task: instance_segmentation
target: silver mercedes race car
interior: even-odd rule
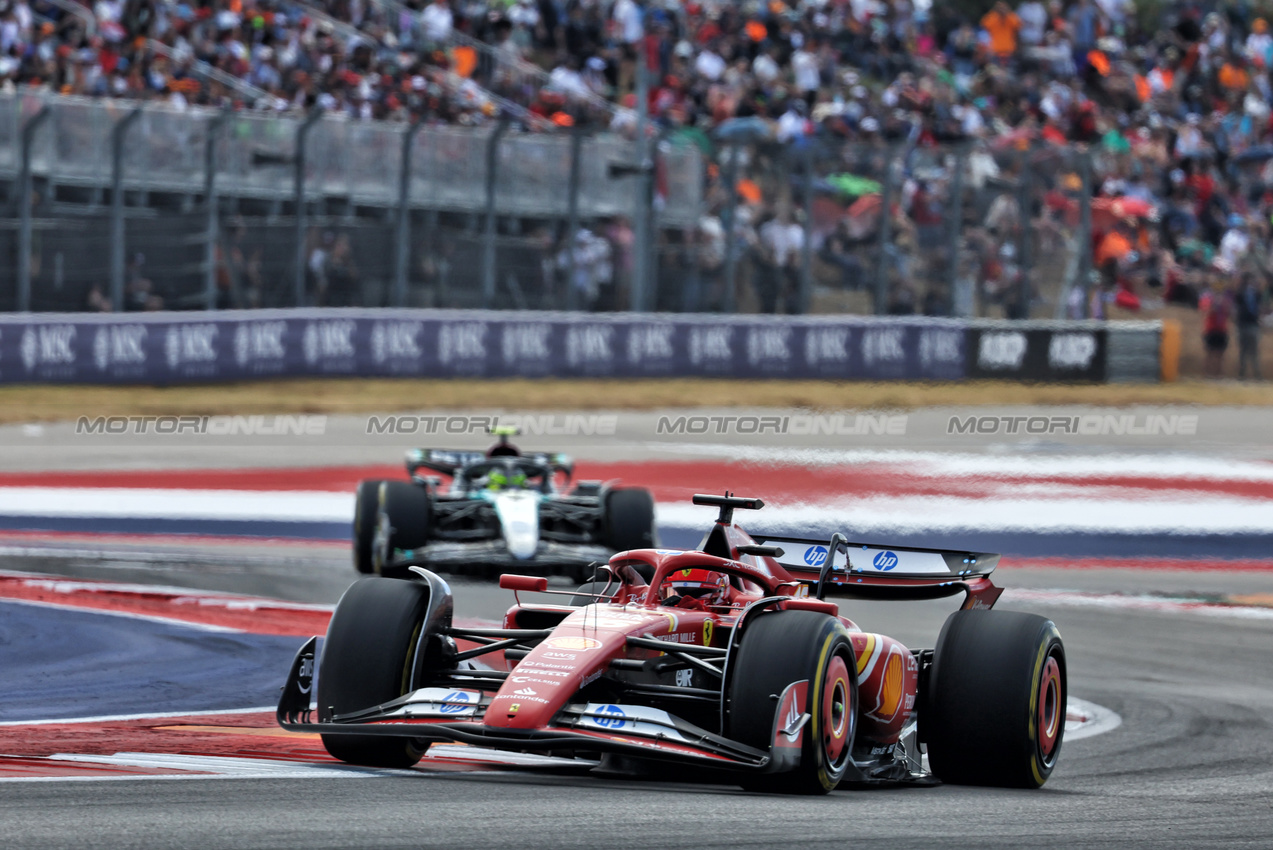
[[[353,528],[354,565],[362,573],[402,578],[413,565],[436,571],[494,576],[511,568],[540,575],[564,574],[582,580],[590,577],[596,564],[606,562],[615,552],[657,546],[653,498],[648,490],[593,481],[573,482],[573,461],[564,454],[524,454],[508,440],[513,429],[495,429],[499,441],[486,452],[416,449],[407,452],[406,467],[411,481],[367,480],[358,485]]]

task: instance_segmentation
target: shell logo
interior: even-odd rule
[[[894,653],[890,655],[886,663],[880,695],[880,704],[877,714],[882,718],[895,716],[900,703],[903,689],[903,674],[902,661],[899,654]]]
[[[598,648],[602,645],[600,641],[591,638],[583,637],[554,637],[545,642],[547,646],[558,649],[569,650],[588,650]]]

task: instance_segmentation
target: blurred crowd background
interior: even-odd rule
[[[649,134],[661,148],[694,148],[702,157],[702,214],[691,224],[655,229],[658,246],[652,308],[674,310],[832,311],[1100,318],[1151,313],[1170,304],[1198,312],[1211,351],[1232,331],[1249,347],[1268,311],[1273,262],[1272,3],[1157,0],[1028,0],[1019,4],[973,0],[700,0],[217,0],[213,2],[10,0],[0,5],[0,85],[82,96],[152,100],[176,109],[209,106],[300,115],[316,108],[354,120],[479,126],[510,120],[524,133]],[[580,309],[626,308],[636,226],[627,216],[610,216],[565,233],[560,226],[534,231],[541,287],[568,287]],[[349,235],[319,228],[306,238],[312,300],[350,301],[358,286]],[[227,285],[226,306],[253,306],[246,288]],[[654,206],[665,192],[667,175],[656,170]],[[162,305],[162,293],[150,292],[137,305]]]

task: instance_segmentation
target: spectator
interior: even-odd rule
[[[1043,44],[1048,24],[1048,13],[1043,3],[1038,0],[1027,0],[1018,7],[1016,13],[1020,21],[1019,39],[1023,48],[1034,48]]]
[[[1242,281],[1235,298],[1235,324],[1238,332],[1239,350],[1239,359],[1237,375],[1239,379],[1245,378],[1248,364],[1251,368],[1252,377],[1258,381],[1262,378],[1260,365],[1259,344],[1261,332],[1261,322],[1265,309],[1265,297],[1257,283],[1254,273],[1248,272],[1243,274]]]
[[[985,14],[980,21],[981,27],[988,33],[990,52],[1001,62],[1007,62],[1016,53],[1019,33],[1022,25],[1021,20],[1003,0],[999,0],[991,11]]]
[[[446,43],[450,37],[454,26],[454,16],[447,0],[433,0],[421,13],[420,19],[427,45],[441,45]]]
[[[357,305],[359,292],[358,272],[353,260],[351,240],[347,234],[342,233],[335,238],[326,262],[327,306],[345,307]]]
[[[808,109],[812,108],[817,99],[817,95],[821,85],[821,77],[818,59],[813,51],[818,46],[814,43],[809,50],[803,45],[794,51],[791,57],[791,66],[796,86]]]
[[[1219,255],[1232,266],[1237,267],[1246,255],[1250,247],[1250,240],[1247,230],[1247,223],[1244,217],[1236,213],[1231,213],[1227,219],[1228,229],[1220,241],[1219,250]]]
[[[130,258],[125,271],[124,310],[129,311],[155,311],[162,310],[164,306],[163,299],[154,292],[154,284],[150,279],[142,275],[142,268],[145,263],[145,254],[137,253]]]
[[[1221,275],[1232,272],[1232,268],[1225,260],[1217,260],[1213,266],[1209,288],[1200,298],[1199,307],[1204,316],[1203,334],[1206,357],[1204,368],[1204,374],[1210,377],[1220,377],[1222,373],[1223,357],[1229,342],[1229,326],[1232,309],[1230,294],[1224,288]]]
[[[757,289],[762,312],[775,313],[780,299],[787,314],[799,313],[799,286],[797,277],[804,240],[804,229],[794,221],[789,208],[785,206],[778,214],[759,228],[758,274]]]
[[[318,106],[354,120],[479,124],[510,110],[538,132],[579,124],[633,134],[637,57],[652,69],[648,127],[668,139],[712,139],[720,124],[744,118],[762,141],[748,147],[739,178],[764,187],[764,203],[775,204],[786,189],[774,186],[780,145],[807,145],[828,169],[879,178],[883,151],[899,152],[902,192],[892,198],[888,273],[944,286],[948,260],[975,272],[993,304],[1024,311],[1014,276],[1067,265],[1080,191],[1066,187],[1069,207],[1040,215],[1036,198],[1022,210],[1022,163],[1032,170],[1033,190],[1078,180],[1075,168],[1048,156],[1061,146],[1094,145],[1092,184],[1100,200],[1128,197],[1155,209],[1130,230],[1094,215],[1089,262],[1070,266],[1107,269],[1110,294],[1125,301],[1156,281],[1172,303],[1192,303],[1215,256],[1243,271],[1269,264],[1265,242],[1254,230],[1273,213],[1273,160],[1260,158],[1273,144],[1273,42],[1266,20],[1236,6],[1203,16],[1212,6],[1166,0],[1163,19],[1180,23],[1156,30],[1142,27],[1132,0],[1024,0],[1016,10],[1001,1],[980,19],[954,8],[907,0],[778,0],[756,4],[630,0],[410,0],[403,6],[340,0],[162,0],[93,0],[94,25],[42,0],[0,6],[0,84],[91,96],[162,101],[175,107],[235,105],[297,113]],[[968,142],[964,210],[945,203],[950,175],[931,181],[917,175],[942,144]],[[811,247],[857,281],[859,238],[828,222]],[[987,226],[969,237],[961,258],[945,258],[934,248],[953,214]],[[307,255],[314,296],[327,298],[330,246],[317,233]],[[610,294],[622,289],[633,249],[602,230],[615,258]],[[709,190],[717,194],[709,209],[724,210],[719,183],[725,160],[705,142]],[[262,98],[212,81],[209,68],[265,91]],[[756,241],[747,210],[734,221],[738,246]],[[236,282],[249,261],[226,261]],[[909,295],[916,305],[928,303],[923,285]],[[472,40],[498,48],[480,56]],[[547,248],[551,268],[559,251]]]
[[[701,218],[696,231],[698,268],[704,300],[699,309],[717,311],[721,309],[723,302],[723,291],[726,244],[724,228],[718,216],[710,215]]]
[[[85,310],[92,312],[112,312],[112,307],[111,302],[109,297],[105,295],[102,286],[99,282],[94,282],[91,286],[85,301]]]

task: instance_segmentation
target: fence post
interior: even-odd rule
[[[204,154],[205,180],[204,194],[206,219],[205,230],[205,287],[206,309],[213,310],[217,309],[216,274],[216,253],[219,236],[219,214],[216,190],[216,177],[217,165],[216,161],[217,145],[222,130],[229,117],[229,112],[228,108],[209,120]]]
[[[635,161],[640,171],[640,177],[636,200],[633,224],[633,272],[629,297],[631,310],[638,312],[645,309],[645,299],[649,275],[648,265],[651,235],[649,225],[649,193],[644,172],[647,168],[652,167],[647,136],[648,120],[648,55],[643,43],[638,52],[638,60],[636,64],[636,85],[637,115],[635,149]]]
[[[874,307],[876,315],[884,315],[887,311],[888,270],[890,261],[889,250],[891,243],[891,209],[893,189],[894,151],[889,150],[886,155],[884,178],[882,182],[880,215],[879,246],[875,271],[875,280]],[[901,147],[897,149],[900,157]]]
[[[1030,216],[1032,180],[1030,155],[1032,148],[1021,151],[1021,165],[1018,183],[1017,203],[1019,214],[1017,236],[1017,258],[1020,274],[1018,296],[1021,314],[1019,318],[1030,318],[1031,311],[1032,289],[1031,282],[1032,278],[1030,242],[1031,237]]]
[[[122,313],[124,306],[125,246],[123,183],[123,146],[128,129],[142,114],[142,109],[138,106],[118,121],[112,129],[111,230],[110,261],[112,310]]]
[[[954,172],[950,192],[947,253],[947,300],[953,316],[958,303],[957,292],[959,286],[960,260],[960,248],[963,220],[963,210],[965,187],[965,177],[969,164],[969,143],[963,143],[958,146],[955,156]]]
[[[575,127],[571,134],[569,183],[568,188],[568,216],[566,249],[567,253],[566,310],[577,310],[577,294],[574,284],[576,269],[576,241],[579,225],[579,196],[581,178],[580,174],[584,133],[581,128]]]
[[[314,107],[297,129],[294,145],[293,165],[294,169],[295,247],[294,306],[300,307],[304,305],[306,270],[306,239],[305,178],[307,137],[314,126],[321,119],[323,112],[321,107]]]
[[[736,311],[737,248],[736,241],[737,188],[738,144],[730,144],[729,149],[729,156],[724,175],[727,191],[724,220],[726,247],[725,291],[723,298],[722,312],[729,314]]]
[[[812,290],[812,246],[813,188],[814,184],[812,147],[806,139],[802,151],[802,163],[804,172],[803,199],[804,220],[803,225],[803,238],[799,292],[799,313],[805,314],[809,313]]]
[[[1090,149],[1081,152],[1079,161],[1081,186],[1079,204],[1079,221],[1077,239],[1079,261],[1078,265],[1079,283],[1084,295],[1081,316],[1085,318],[1091,318],[1092,278],[1092,232],[1091,207],[1093,176],[1093,164]]]
[[[33,191],[31,167],[31,150],[35,134],[41,124],[52,114],[51,107],[45,105],[21,127],[20,171],[18,185],[18,207],[20,219],[17,284],[18,288],[17,309],[21,312],[29,312],[31,308],[31,280],[32,220],[31,195]]]
[[[492,309],[496,292],[495,248],[496,226],[496,192],[498,172],[498,149],[500,141],[509,126],[508,117],[502,117],[492,133],[487,145],[486,156],[486,210],[482,268],[483,294],[482,303],[484,309]]]
[[[422,119],[417,119],[406,129],[402,142],[395,243],[395,265],[392,304],[397,307],[405,307],[408,281],[408,269],[410,249],[410,189],[412,170],[412,154],[414,142],[424,124]]]

